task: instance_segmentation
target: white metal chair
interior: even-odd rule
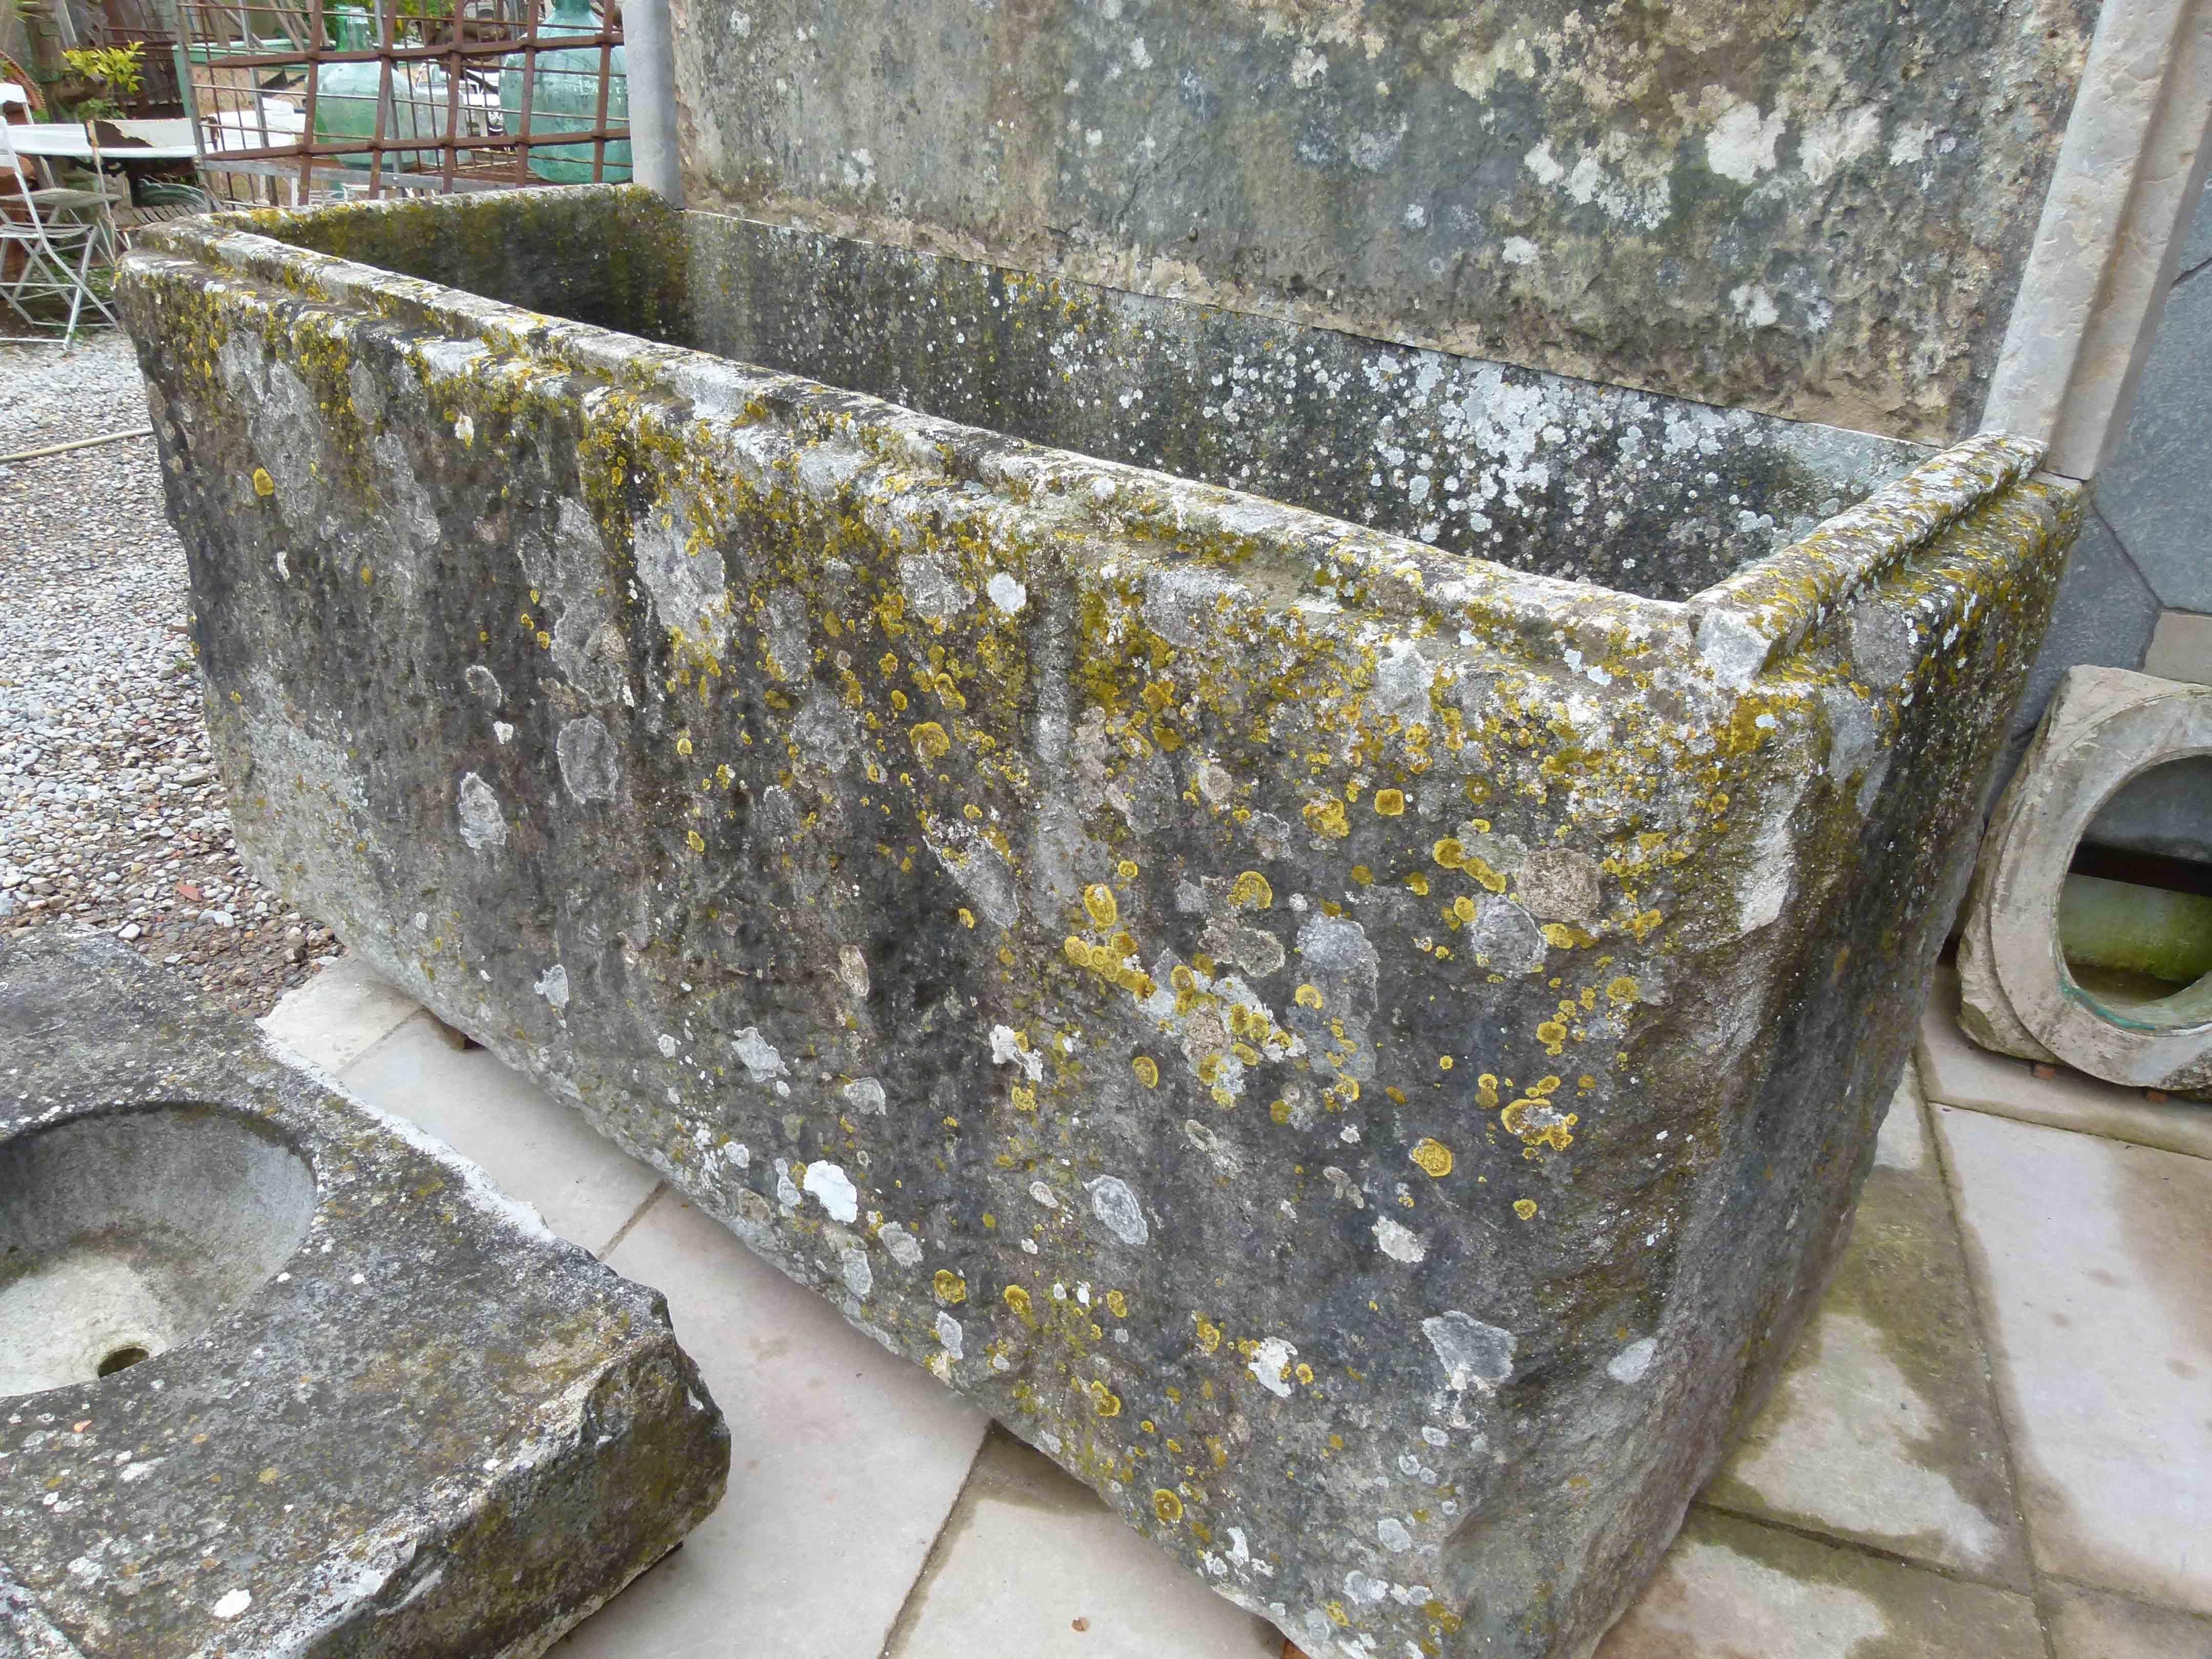
[[[65,299],[69,308],[62,342],[65,350],[71,343],[87,304],[112,326],[118,321],[113,311],[90,283],[94,258],[112,244],[105,217],[109,202],[102,191],[39,187],[34,175],[24,175],[3,119],[0,121],[0,171],[21,181],[21,194],[0,199],[28,215],[25,219],[0,212],[0,269],[4,269],[7,249],[15,249],[22,263],[15,277],[0,277],[0,295],[23,322],[35,330],[41,325],[23,301],[38,298]]]

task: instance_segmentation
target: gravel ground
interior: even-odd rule
[[[252,881],[240,866],[210,759],[200,692],[188,634],[186,571],[182,549],[165,519],[155,444],[147,437],[0,466],[0,933],[58,922],[109,933],[191,979],[236,1010],[256,1017],[340,951],[331,933]],[[0,347],[0,454],[147,425],[137,368],[123,337],[101,332],[66,356],[52,347]]]

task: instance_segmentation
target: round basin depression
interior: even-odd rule
[[[311,1164],[271,1129],[248,1117],[202,1104],[167,1104],[94,1114],[33,1131],[0,1146],[0,1397],[92,1382],[191,1340],[272,1278],[304,1242],[315,1209],[315,1182]]]

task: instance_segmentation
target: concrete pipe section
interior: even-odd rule
[[[125,286],[185,550],[213,739],[244,855],[391,980],[577,1109],[779,1266],[1091,1485],[1131,1524],[1312,1653],[1580,1658],[1642,1582],[1826,1282],[1972,857],[1978,788],[2041,633],[2080,501],[2027,442],[1991,434],[1944,452],[974,262],[675,209],[643,189],[588,187],[194,221],[141,239]]]
[[[2023,1058],[2059,1062],[2114,1083],[2197,1095],[2212,1088],[2212,975],[2204,969],[2208,904],[2197,896],[2069,873],[2092,821],[2130,783],[2156,769],[2212,754],[2212,689],[2102,666],[2071,668],[2051,701],[2033,748],[2002,798],[1984,842],[1960,949],[1963,1029],[1981,1046]]]

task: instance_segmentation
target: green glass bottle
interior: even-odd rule
[[[538,52],[530,100],[532,136],[592,130],[596,125],[600,48],[592,46]],[[552,183],[569,184],[592,181],[593,146],[587,143],[530,150],[530,169]],[[551,14],[540,24],[539,40],[599,32],[590,0],[555,0]],[[508,136],[522,131],[523,58],[519,55],[506,59],[501,79],[501,100]],[[609,126],[626,126],[628,112],[624,48],[611,48],[605,122]],[[606,182],[628,182],[631,177],[629,145],[626,140],[606,143],[603,179]]]

